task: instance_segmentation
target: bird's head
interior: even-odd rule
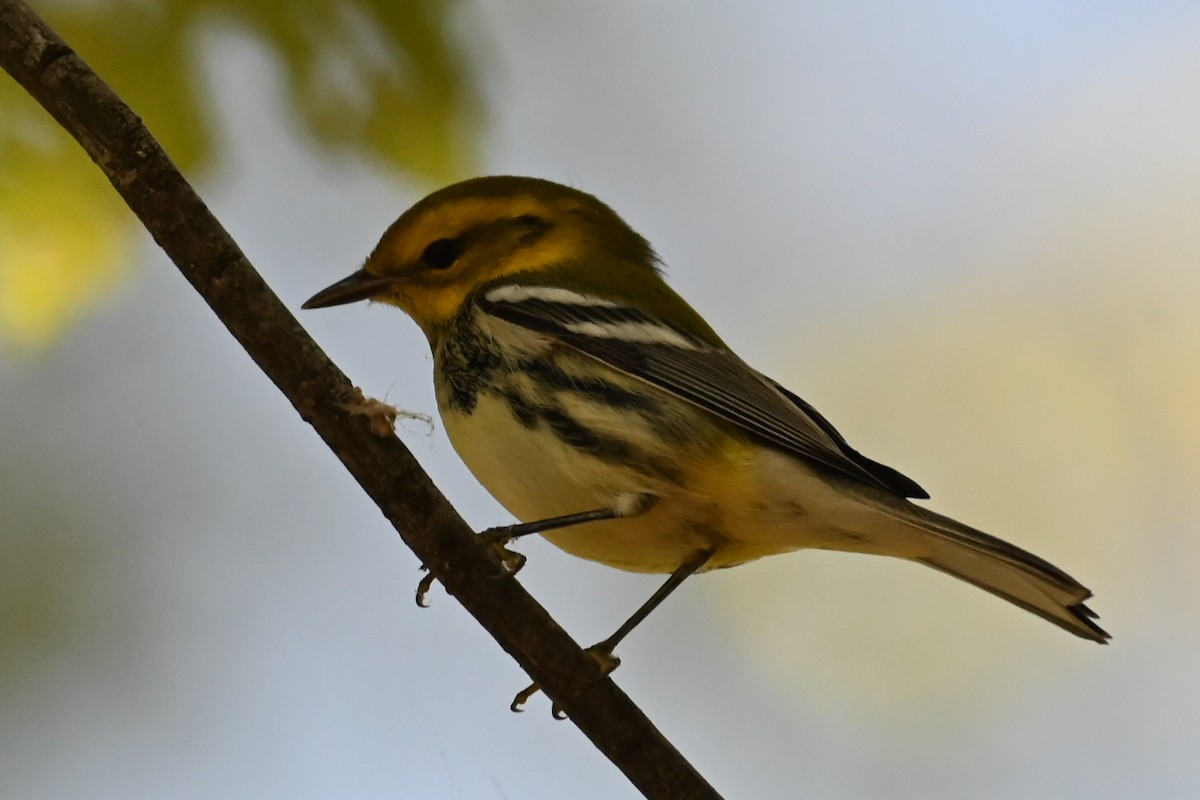
[[[428,335],[455,315],[473,291],[498,279],[526,273],[531,280],[585,291],[628,287],[628,294],[637,295],[640,283],[657,282],[657,260],[649,244],[606,205],[589,194],[550,181],[521,177],[493,176],[467,180],[436,191],[406,210],[387,230],[360,270],[317,293],[302,306],[308,310],[369,299],[398,306],[411,316]]]

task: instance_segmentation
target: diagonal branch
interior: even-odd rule
[[[353,395],[353,386],[303,330],[250,264],[133,112],[112,91],[24,2],[0,0],[0,63],[82,146],[160,245],[256,363],[322,437],[425,565],[588,737],[648,798],[718,798],[717,794],[612,681],[598,676],[598,667],[514,579],[496,579],[498,565],[397,438],[372,434],[368,420],[340,409],[339,402]]]

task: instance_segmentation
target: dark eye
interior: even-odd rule
[[[462,253],[461,243],[455,238],[444,238],[436,240],[428,245],[423,252],[421,258],[421,263],[430,269],[443,270],[452,266]]]

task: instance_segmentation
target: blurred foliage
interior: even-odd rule
[[[300,126],[321,148],[346,150],[429,181],[444,182],[468,172],[473,154],[471,133],[479,106],[462,56],[447,32],[456,6],[453,0],[424,0],[398,3],[387,0],[256,0],[122,0],[118,2],[61,2],[38,5],[53,26],[141,116],[178,165],[192,175],[214,158],[210,103],[220,100],[206,94],[200,62],[202,34],[219,24],[248,31],[277,57],[285,72],[291,107]],[[0,338],[31,352],[49,345],[92,307],[104,300],[131,272],[127,267],[137,224],[76,145],[13,81],[0,79],[0,247]]]
[[[0,164],[0,336],[32,352],[53,341],[74,320],[105,299],[129,272],[128,260],[136,224],[104,178],[74,143],[60,131],[48,131],[45,141],[54,145],[32,146],[24,142],[7,143]],[[55,124],[46,116],[46,127]]]

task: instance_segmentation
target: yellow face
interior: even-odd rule
[[[555,183],[530,178],[486,177],[462,182],[435,192],[410,208],[388,229],[360,271],[314,296],[304,305],[308,309],[368,299],[398,306],[411,316],[430,337],[439,325],[455,315],[472,289],[495,279],[520,272],[535,272],[596,257],[614,256],[650,264],[654,260],[648,245],[609,208],[590,195]]]
[[[552,221],[551,209],[528,194],[509,197],[465,197],[430,207],[415,207],[390,227],[365,263],[366,272],[395,279],[388,291],[372,298],[401,307],[425,329],[453,317],[471,290],[487,281],[570,256],[580,246],[570,227]]]

